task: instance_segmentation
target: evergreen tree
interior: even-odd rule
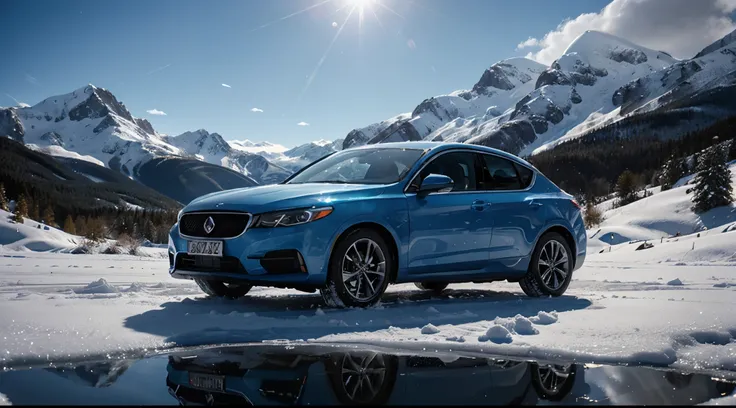
[[[143,238],[147,239],[152,242],[156,242],[156,234],[155,227],[151,219],[147,219],[143,224],[143,228],[142,232],[143,234]]]
[[[618,178],[616,186],[616,193],[619,201],[619,205],[625,205],[634,201],[636,201],[639,181],[637,176],[629,170],[625,170]]]
[[[76,234],[80,235],[81,236],[86,236],[86,222],[85,217],[81,216],[77,216],[75,223],[75,228]]]
[[[27,201],[24,195],[21,195],[16,202],[15,211],[14,221],[18,223],[23,223],[24,219],[28,217],[28,208]]]
[[[51,205],[52,204],[49,204],[44,211],[43,220],[45,224],[50,226],[54,226],[56,225],[55,220],[55,216],[54,211]]]
[[[670,189],[678,180],[686,175],[687,167],[684,159],[675,157],[673,154],[668,161],[664,165],[661,170],[661,174],[659,180],[661,184],[662,191]]]
[[[41,217],[40,217],[38,200],[33,200],[30,204],[30,209],[29,218],[30,218],[36,221],[40,220]]]
[[[0,210],[9,211],[8,205],[8,201],[6,196],[4,184],[0,183]]]
[[[100,241],[104,240],[106,232],[106,228],[101,218],[89,218],[87,221],[86,232],[85,236],[89,239],[93,241]]]
[[[704,150],[698,157],[698,173],[695,177],[695,186],[693,189],[693,196],[692,200],[694,204],[693,209],[696,212],[704,212],[714,208],[730,204],[733,200],[733,188],[731,184],[731,172],[727,165],[727,157],[731,142],[714,145]]]
[[[603,220],[603,215],[601,211],[593,204],[592,199],[586,202],[584,213],[584,221],[586,228],[591,228],[596,226],[600,224]]]
[[[76,235],[76,231],[75,224],[70,214],[69,213],[65,219],[63,226],[63,230],[67,233],[74,235]]]

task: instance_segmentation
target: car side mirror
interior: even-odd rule
[[[437,174],[430,174],[424,178],[419,188],[419,193],[428,194],[434,192],[447,192],[451,191],[454,185],[454,181],[449,177],[445,175]]]

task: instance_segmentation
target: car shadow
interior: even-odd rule
[[[455,325],[492,320],[498,317],[512,317],[518,314],[528,317],[536,315],[541,311],[554,311],[561,312],[585,309],[591,305],[590,300],[571,296],[563,296],[555,298],[529,298],[520,293],[474,289],[446,290],[439,295],[417,290],[392,291],[385,294],[380,304],[371,308],[325,309],[321,297],[314,294],[288,294],[281,296],[259,296],[255,289],[253,295],[236,300],[215,299],[206,297],[163,303],[160,309],[152,309],[125,319],[124,326],[135,331],[161,336],[173,346],[194,346],[210,344],[258,342],[266,340],[310,340],[336,334],[370,332],[385,330],[420,328],[429,323],[436,325]]]

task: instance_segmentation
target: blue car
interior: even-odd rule
[[[517,282],[528,296],[560,296],[566,291],[574,271],[582,265],[586,254],[586,235],[579,204],[526,161],[502,151],[481,146],[453,143],[407,142],[364,146],[344,150],[315,161],[280,184],[222,191],[196,198],[183,209],[169,236],[170,276],[195,281],[207,295],[239,299],[255,286],[290,288],[308,292],[320,291],[325,302],[331,307],[365,307],[377,303],[389,284],[413,282],[421,289],[440,293],[449,283],[506,281]]]

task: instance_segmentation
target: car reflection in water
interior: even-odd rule
[[[482,404],[486,405],[535,404],[540,400],[561,401],[570,393],[576,383],[581,385],[580,395],[587,393],[588,386],[582,380],[583,370],[574,365],[548,365],[478,357],[398,355],[366,350],[325,351],[309,354],[280,347],[271,351],[258,350],[250,347],[240,347],[207,351],[195,356],[169,356],[167,381],[169,392],[183,405],[201,405],[238,404],[263,405],[354,404],[363,405],[427,405]]]

